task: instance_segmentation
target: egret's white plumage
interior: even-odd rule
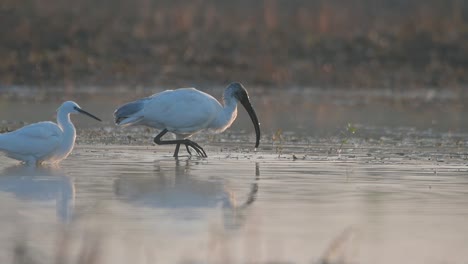
[[[223,97],[224,106],[210,95],[194,88],[184,88],[173,90],[167,90],[153,95],[149,97],[137,100],[126,104],[118,108],[114,113],[116,124],[124,126],[137,125],[143,125],[163,130],[155,139],[156,144],[177,144],[176,151],[173,156],[177,156],[178,150],[180,144],[185,144],[188,151],[188,146],[194,148],[198,154],[206,155],[201,147],[186,138],[202,130],[211,130],[218,133],[223,131],[230,127],[237,116],[237,102],[241,102],[249,114],[254,124],[256,132],[256,147],[258,147],[260,135],[258,120],[249,100],[247,92],[243,86],[239,83],[232,83],[225,90]],[[174,141],[161,141],[160,138],[167,132],[171,132],[175,134],[178,139]]]
[[[57,124],[52,122],[40,122],[28,125],[14,131],[8,133],[0,134],[0,151],[5,153],[9,157],[30,164],[39,164],[44,162],[55,163],[59,162],[67,157],[73,149],[76,136],[76,131],[74,126],[70,119],[70,113],[80,113],[85,114],[100,121],[100,119],[81,109],[75,102],[67,101],[60,106],[57,111]]]

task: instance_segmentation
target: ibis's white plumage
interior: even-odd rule
[[[210,95],[193,88],[182,88],[174,90],[168,90],[126,104],[119,107],[114,113],[116,124],[123,126],[136,125],[143,125],[163,130],[155,139],[156,144],[177,144],[174,156],[177,156],[179,144],[184,144],[199,150],[203,150],[201,147],[186,138],[197,132],[204,130],[212,130],[215,132],[222,132],[231,126],[237,116],[237,102],[239,102],[245,107],[253,122],[256,134],[256,148],[259,145],[260,133],[259,125],[257,117],[252,107],[246,89],[239,83],[232,83],[225,90],[223,96],[223,105]],[[175,133],[177,137],[177,141],[161,141],[161,137],[167,132]]]
[[[30,164],[39,164],[45,162],[56,163],[66,158],[71,152],[74,146],[76,135],[76,130],[70,119],[70,113],[82,113],[99,120],[99,119],[81,109],[75,102],[67,101],[61,105],[57,111],[57,124],[52,122],[40,122],[25,126],[17,130],[8,133],[0,134],[0,151],[5,153],[9,157]]]
[[[188,136],[203,129],[210,129],[220,133],[230,126],[237,116],[237,105],[234,99],[226,104],[226,110],[213,96],[193,88],[182,88],[175,90],[167,90],[139,100],[134,103],[133,107],[141,109],[134,113],[118,124],[123,126],[132,125],[144,125],[160,129],[165,129],[178,135]]]

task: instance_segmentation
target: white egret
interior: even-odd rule
[[[177,158],[180,145],[184,144],[189,154],[191,155],[189,147],[193,148],[201,157],[208,157],[202,147],[187,138],[196,133],[203,130],[211,130],[218,133],[222,132],[231,126],[237,116],[237,102],[239,102],[244,106],[252,121],[256,132],[256,141],[255,148],[259,147],[260,131],[258,119],[249,99],[248,93],[241,83],[232,83],[226,87],[223,96],[223,105],[210,95],[194,88],[182,88],[174,90],[167,90],[126,104],[119,107],[114,113],[115,121],[117,125],[125,126],[136,125],[143,125],[162,130],[153,140],[157,145],[173,144],[177,145],[173,156]],[[176,136],[176,140],[160,140],[168,132],[173,132]]]
[[[5,153],[8,157],[22,161],[28,164],[38,165],[44,162],[51,163],[57,163],[66,158],[71,152],[74,146],[76,135],[76,131],[74,126],[70,119],[70,113],[81,113],[100,121],[97,117],[81,109],[78,104],[72,101],[66,101],[57,110],[57,124],[52,122],[40,122],[28,125],[11,132],[0,134],[0,151]]]

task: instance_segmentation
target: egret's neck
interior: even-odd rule
[[[74,126],[70,119],[70,113],[62,111],[59,110],[58,114],[57,115],[57,122],[60,128],[63,130],[65,138],[66,137],[70,137],[74,139],[76,135],[76,131]]]

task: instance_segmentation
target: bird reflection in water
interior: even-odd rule
[[[64,222],[68,222],[71,218],[74,205],[75,193],[73,181],[66,175],[64,171],[57,167],[51,166],[43,166],[33,167],[25,165],[16,165],[3,169],[0,173],[0,194],[3,193],[13,194],[17,199],[33,203],[38,206],[42,206],[41,203],[49,203],[55,201],[55,206],[57,218]]]
[[[247,213],[246,209],[255,202],[257,196],[258,190],[258,181],[260,178],[260,166],[258,162],[255,162],[255,176],[254,180],[251,185],[249,192],[245,200],[239,204],[236,198],[236,194],[227,190],[226,191],[230,193],[230,210],[224,210],[224,224],[226,228],[232,229],[236,229],[242,226],[246,219]]]
[[[191,173],[191,168],[195,165],[203,165],[203,161],[195,161],[190,159],[184,160],[178,159],[169,163],[175,162],[174,166],[165,166],[164,161],[158,161],[155,168],[154,174],[149,177],[136,178],[132,177],[122,177],[115,180],[114,185],[114,190],[117,197],[124,201],[137,206],[143,206],[162,209],[175,209],[178,220],[201,218],[200,213],[207,209],[213,209],[218,208],[222,209],[223,215],[223,224],[226,229],[235,229],[241,227],[245,221],[248,210],[245,210],[255,202],[258,189],[258,181],[260,177],[260,168],[258,163],[255,163],[255,176],[247,194],[241,194],[229,189],[223,180],[217,181],[210,178],[203,178],[197,177]],[[246,197],[243,199],[238,197]]]

